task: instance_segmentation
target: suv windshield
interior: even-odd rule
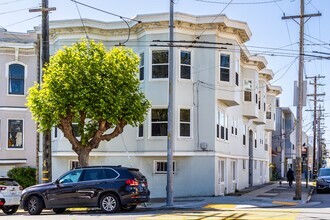
[[[59,179],[59,183],[70,183],[74,182],[72,183],[78,182],[79,179],[81,175],[82,171],[83,170],[75,170],[73,171],[72,171],[63,176]]]
[[[330,168],[326,169],[320,169],[319,176],[330,176]]]

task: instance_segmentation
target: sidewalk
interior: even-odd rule
[[[302,181],[302,196],[301,200],[294,200],[295,192],[295,183],[291,189],[286,181],[280,185],[279,182],[273,182],[258,186],[254,186],[240,191],[240,192],[225,196],[211,197],[195,197],[175,198],[173,206],[171,207],[166,206],[166,199],[151,199],[147,206],[141,206],[141,208],[154,209],[217,209],[230,209],[253,208],[272,207],[293,206],[297,207],[302,206],[306,206],[310,199],[314,188],[310,185],[306,189],[306,183]]]

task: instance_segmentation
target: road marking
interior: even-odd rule
[[[207,220],[229,219],[252,220],[295,220],[298,216],[300,210],[276,209],[247,209],[245,210],[223,210],[219,211],[197,210],[183,211],[177,210],[173,212],[175,213],[169,214],[156,214],[151,216],[136,218],[139,220],[148,220],[152,219],[165,220],[171,219],[179,220],[183,220],[187,219],[192,220],[209,219]]]
[[[236,208],[237,205],[233,204],[207,204],[209,205],[205,205],[203,208],[219,209],[232,209]]]
[[[277,201],[272,201],[272,204],[285,205],[296,205],[299,203],[295,202],[291,202]]]

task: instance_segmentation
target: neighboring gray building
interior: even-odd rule
[[[229,19],[225,16],[195,16],[182,13],[175,13],[175,41],[182,41],[174,50],[175,75],[174,80],[174,119],[174,196],[223,195],[249,186],[269,182],[269,164],[271,157],[272,132],[275,128],[275,97],[281,93],[281,87],[271,86],[269,82],[273,77],[273,71],[266,69],[267,63],[266,58],[251,55],[245,45],[252,35],[247,23]],[[110,142],[102,142],[97,150],[90,152],[90,165],[118,165],[138,167],[148,178],[151,197],[166,197],[167,118],[168,92],[168,29],[169,13],[157,13],[159,14],[139,15],[134,18],[143,22],[139,23],[134,21],[128,22],[131,27],[129,41],[124,44],[133,49],[141,58],[139,77],[141,81],[141,88],[151,102],[152,106],[143,125],[138,128],[126,126],[123,134]],[[50,22],[50,49],[52,54],[66,45],[70,45],[88,35],[90,39],[103,42],[108,49],[129,38],[126,22],[105,22],[85,19],[83,25],[80,19]],[[77,156],[71,149],[71,145],[61,132],[54,128],[52,136],[52,149],[53,179],[77,164]],[[198,41],[215,42],[214,48],[203,48],[205,43],[194,42],[191,48],[189,41],[195,41],[198,36]]]
[[[286,107],[276,107],[276,129],[273,133],[273,138],[272,136],[273,144],[273,152],[275,152],[272,158],[272,162],[276,165],[277,172],[278,174],[278,178],[284,178],[288,169],[292,167],[295,171],[296,148],[295,143],[296,145],[295,118],[290,108]]]
[[[36,167],[36,123],[31,119],[31,114],[26,107],[26,96],[28,88],[33,85],[36,80],[37,82],[38,64],[37,60],[38,56],[36,45],[37,37],[35,32],[22,33],[8,32],[4,29],[0,29],[0,176],[6,176],[9,169],[19,166],[27,166]]]

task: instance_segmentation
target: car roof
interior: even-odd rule
[[[0,182],[2,180],[15,181],[14,179],[6,177],[0,177]]]
[[[79,167],[73,168],[76,169],[86,169],[101,168],[112,168],[119,169],[117,168],[121,169],[125,169],[135,171],[139,171],[139,169],[135,168],[122,167],[121,165],[116,165],[118,166],[93,166]]]

